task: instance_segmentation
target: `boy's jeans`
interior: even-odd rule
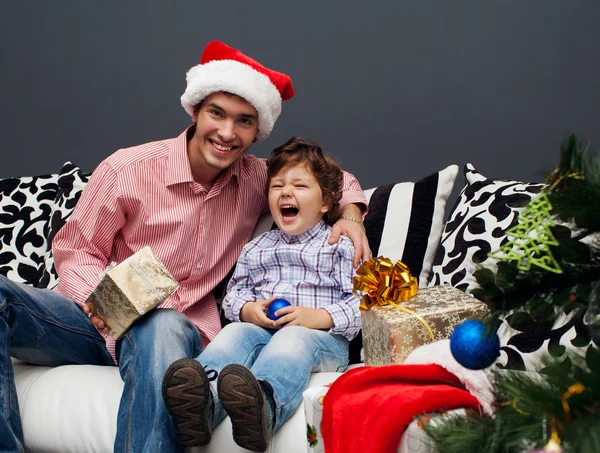
[[[251,323],[238,322],[227,325],[196,359],[208,370],[215,369],[218,373],[228,364],[240,364],[249,368],[258,379],[269,382],[273,388],[276,408],[274,432],[282,426],[294,413],[300,404],[303,392],[307,387],[311,372],[324,371],[342,371],[348,366],[348,340],[340,335],[333,335],[324,331],[295,326],[284,327],[279,330],[270,330],[259,327]],[[215,410],[213,418],[213,426],[217,425],[226,415],[216,392],[215,381],[211,383],[215,405]]]
[[[23,435],[10,356],[36,365],[55,366],[69,364],[115,365],[105,346],[104,340],[89,320],[87,315],[71,300],[55,292],[17,284],[0,275],[0,394],[0,452],[24,452]],[[149,313],[137,322],[117,345],[120,373],[125,385],[119,407],[114,452],[173,452],[182,451],[175,438],[173,425],[162,400],[161,386],[164,374],[169,365],[177,359],[198,356],[203,345],[198,330],[184,315],[173,310],[159,309]]]

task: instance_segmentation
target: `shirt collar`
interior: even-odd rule
[[[175,139],[171,140],[167,160],[166,176],[165,180],[167,186],[188,182],[193,182],[193,177],[191,171],[187,149],[187,139],[188,131],[195,126],[192,125],[185,130]]]
[[[320,220],[317,224],[307,231],[303,233],[296,235],[288,235],[287,233],[281,232],[281,237],[284,243],[306,243],[310,241],[327,230],[327,226],[323,220]]]
[[[192,125],[187,128],[176,138],[170,141],[168,156],[166,174],[166,185],[169,186],[181,183],[193,183],[194,181],[190,165],[188,153],[188,134],[192,134],[196,125]],[[242,164],[242,156],[237,159],[215,180],[215,185],[220,182],[221,187],[226,185],[234,175],[236,177],[232,180],[237,183]]]

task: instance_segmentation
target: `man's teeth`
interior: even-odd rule
[[[233,149],[233,147],[228,147],[220,145],[215,142],[212,142],[213,146],[219,150],[224,151],[229,151]]]

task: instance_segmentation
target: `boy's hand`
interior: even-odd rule
[[[91,307],[87,304],[83,304],[82,308],[85,313],[90,316],[89,318],[91,323],[92,323],[100,333],[105,335],[109,333],[109,329],[101,319],[93,314]]]
[[[275,312],[277,316],[283,315],[276,321],[271,321],[274,327],[299,326],[315,329],[328,329],[334,326],[330,313],[324,309],[319,309],[297,306],[287,306]]]
[[[265,313],[269,303],[275,299],[275,297],[270,298],[270,299],[253,302],[246,302],[242,308],[239,316],[241,321],[252,323],[260,327],[273,329],[273,321],[267,317]]]

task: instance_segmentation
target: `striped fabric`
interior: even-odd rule
[[[180,288],[161,305],[184,313],[199,329],[206,344],[221,328],[219,314],[211,292],[234,265],[243,247],[249,240],[260,215],[268,210],[265,192],[266,180],[266,160],[244,155],[224,171],[208,192],[193,180],[188,160],[186,135],[189,129],[176,138],[146,144],[118,151],[101,163],[93,173],[70,219],[55,237],[52,246],[56,269],[60,278],[55,290],[82,304],[101,279],[101,275],[108,264],[121,262],[146,245],[150,245],[154,252],[180,284]],[[344,174],[344,203],[363,203],[364,199],[360,186],[354,177]],[[107,336],[107,346],[114,358],[114,341]]]
[[[229,283],[223,305],[225,316],[232,321],[239,322],[239,314],[244,304],[248,301],[265,300],[271,297],[284,298],[293,305],[318,309],[323,308],[328,311],[335,323],[330,333],[343,335],[351,341],[360,329],[359,299],[352,295],[352,280],[354,269],[352,264],[354,249],[350,240],[344,236],[334,245],[327,244],[332,229],[322,221],[308,231],[297,236],[290,236],[276,229],[263,234],[245,246],[237,263],[235,272]]]
[[[364,221],[370,246],[374,256],[383,256],[389,258],[394,262],[399,259],[408,266],[412,274],[418,277],[420,288],[427,287],[436,250],[442,233],[446,202],[451,193],[458,171],[458,165],[451,165],[445,169],[431,175],[415,183],[407,182],[387,185],[364,191],[368,201],[369,211]]]
[[[370,189],[365,191],[368,202],[368,213],[364,220],[367,235],[373,255],[389,258],[394,262],[400,260],[408,266],[412,275],[418,277],[420,289],[427,287],[444,223],[446,201],[451,194],[459,169],[457,165],[450,166],[417,182],[403,182]],[[360,333],[350,344],[350,363],[360,363],[360,353],[362,346],[362,334]]]

